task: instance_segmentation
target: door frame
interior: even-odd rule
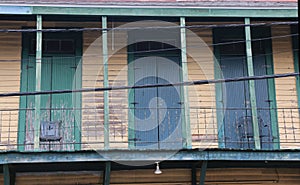
[[[78,80],[75,85],[76,90],[82,88],[82,65],[81,61],[82,57],[82,45],[83,40],[81,32],[72,32],[68,33],[50,33],[42,34],[44,39],[46,34],[47,34],[46,38],[70,38],[74,39],[75,43],[75,55],[71,55],[75,57],[77,61],[75,62],[79,64],[79,68],[77,70],[76,77]],[[24,72],[26,67],[24,61],[28,60],[30,55],[30,48],[31,44],[30,43],[32,38],[35,38],[36,34],[34,33],[22,33],[22,45],[21,64],[20,87],[20,92],[25,92],[28,86],[27,79],[27,72]],[[20,96],[19,110],[18,132],[17,147],[19,151],[25,151],[25,145],[24,145],[26,138],[26,118],[27,100],[27,96]],[[79,151],[81,148],[81,128],[81,113],[81,109],[79,109],[76,113],[78,119],[75,119],[75,124],[76,126],[74,130],[74,136],[75,140],[74,149]],[[81,108],[82,103],[81,93],[75,93],[75,100],[76,98],[75,107],[77,108]],[[42,57],[57,56],[57,54],[44,54],[43,52]],[[63,54],[67,56],[69,54]]]
[[[279,149],[280,143],[277,113],[277,107],[276,98],[275,83],[274,79],[268,79],[268,94],[270,101],[271,99],[270,106],[270,119],[272,132],[273,144],[273,149]],[[226,148],[225,143],[225,138],[224,115],[223,92],[223,84],[217,83],[215,87],[216,99],[217,116],[218,132],[218,142],[219,148]],[[222,30],[218,29],[213,29],[213,43],[215,44],[220,42],[221,34],[223,38],[228,39],[232,38],[235,39],[239,39],[245,41],[245,33],[244,29],[237,30],[234,27],[231,31],[227,31],[226,34],[222,33]],[[274,74],[274,66],[272,52],[272,40],[270,39],[264,41],[265,59],[268,66],[271,66],[267,70],[267,75],[271,75]],[[222,71],[219,69],[221,56],[220,48],[218,45],[214,45],[214,57],[215,55],[214,64],[214,71],[215,79],[219,79],[222,78]],[[252,39],[261,38],[271,37],[271,28],[257,28],[251,30],[252,35]]]
[[[299,36],[296,36],[292,37],[292,48],[293,54],[294,66],[294,70],[297,74],[298,73],[300,72],[299,59],[299,50],[298,52],[299,46]],[[298,100],[298,108],[300,108],[300,77],[298,76],[296,76],[296,85]],[[299,33],[297,25],[291,25],[291,34],[295,34]]]
[[[135,49],[134,48],[135,44],[136,43],[132,44],[127,47],[127,51],[128,55],[127,54],[128,72],[127,76],[128,82],[128,86],[134,86],[135,81],[134,70],[133,66],[129,64],[138,58],[143,57],[157,56],[158,57],[169,57],[167,56],[174,57],[178,57],[179,65],[181,68],[181,55],[180,51],[176,49],[175,51],[171,50],[166,52],[167,51],[159,52],[149,52],[134,54]],[[135,125],[135,121],[134,113],[135,105],[129,102],[134,102],[135,95],[135,91],[130,89],[128,93],[128,105],[129,109],[127,110],[129,111],[128,116],[128,143],[129,149],[133,149],[136,148],[135,143],[135,129],[134,131]],[[183,94],[183,88],[184,87],[180,86],[180,101],[183,101],[182,92]],[[182,70],[179,75],[179,80],[182,81]],[[181,125],[184,120],[182,118],[181,120]]]

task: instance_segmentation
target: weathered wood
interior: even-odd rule
[[[252,122],[253,126],[253,130],[255,146],[256,149],[260,149],[261,148],[260,143],[259,128],[257,114],[256,98],[255,89],[255,84],[254,80],[251,80],[248,82],[249,86],[249,90],[251,106]],[[249,26],[246,26],[245,28],[246,42],[247,68],[248,72],[248,76],[254,76],[254,71],[252,54],[251,39],[251,31]],[[245,24],[250,24],[250,18],[245,18]]]
[[[190,126],[189,99],[188,94],[189,96],[188,87],[184,85],[183,90],[181,96],[181,101],[183,101],[183,107],[182,107],[184,110],[182,116],[183,117],[182,122],[182,134],[184,141],[184,148],[192,148],[191,133]],[[180,29],[181,49],[181,60],[182,76],[182,80],[183,82],[188,81],[188,75],[187,56],[186,40],[186,36],[185,21],[185,17],[180,17],[180,26],[184,28]]]
[[[37,15],[36,27],[38,31],[37,30],[36,37],[36,66],[35,79],[36,77],[35,91],[41,91],[41,81],[42,61],[42,31],[41,33],[42,27],[42,17],[41,15]],[[34,148],[35,150],[39,150],[40,138],[39,140],[40,134],[40,111],[41,101],[41,97],[40,95],[36,95],[35,98],[35,115],[34,120],[35,118],[34,129]]]
[[[3,167],[3,173],[4,181],[4,185],[15,185],[15,177],[16,177],[14,169],[10,165],[6,164],[4,164]]]
[[[205,183],[206,173],[207,169],[207,165],[208,161],[203,161],[201,166],[201,170],[200,177],[199,185],[204,185]]]
[[[110,184],[110,180],[111,176],[110,178],[111,174],[111,162],[106,162],[105,164],[105,168],[103,178],[103,185],[108,185]]]
[[[103,80],[104,78],[103,85],[104,87],[108,87],[108,55],[107,36],[107,29],[106,31],[107,25],[107,18],[106,16],[102,16],[102,29],[103,27],[102,34],[102,45],[103,63]],[[104,148],[108,149],[109,147],[109,105],[109,93],[110,92],[106,91],[104,93]]]

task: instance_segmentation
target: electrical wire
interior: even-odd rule
[[[0,97],[21,96],[34,95],[57,94],[76,93],[87,92],[91,92],[108,91],[117,90],[136,89],[149,88],[162,87],[183,86],[184,86],[211,84],[229,82],[247,81],[250,80],[259,80],[275,78],[292,77],[299,76],[300,74],[300,73],[283,73],[285,74],[264,75],[259,76],[239,77],[235,78],[217,79],[205,80],[191,81],[174,83],[160,84],[148,84],[144,85],[126,86],[113,86],[97,88],[87,88],[71,90],[55,90],[49,91],[27,92],[20,92],[6,93],[0,94]]]

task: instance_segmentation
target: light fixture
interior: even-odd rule
[[[156,164],[156,171],[155,169],[154,174],[158,174],[156,175],[162,174],[162,172],[159,167],[159,162],[155,162]]]

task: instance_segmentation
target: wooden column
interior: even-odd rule
[[[36,78],[35,91],[41,91],[41,73],[42,67],[41,69],[42,55],[42,31],[41,33],[42,27],[42,17],[41,15],[37,15],[36,28],[37,28],[36,37],[36,69],[35,76]],[[35,113],[34,132],[34,150],[39,150],[40,127],[40,114],[41,96],[39,95],[35,95]]]
[[[4,181],[4,185],[15,185],[15,172],[8,164],[4,164],[3,167],[3,173]]]
[[[206,175],[207,166],[208,160],[207,162],[206,160],[202,162],[201,171],[200,176],[200,180],[199,185],[205,185],[205,181]]]
[[[103,185],[108,185],[110,184],[110,180],[111,168],[111,162],[106,162],[105,165],[105,169],[103,175]]]
[[[256,96],[255,91],[255,81],[253,80],[249,80],[248,84],[249,86],[250,98],[251,106],[252,120],[254,137],[255,147],[256,149],[260,149],[261,147],[260,143],[259,128],[257,114]],[[248,76],[254,76],[253,58],[252,56],[251,37],[251,31],[250,26],[245,26],[246,46],[247,64]],[[250,18],[245,18],[245,24],[250,24]]]
[[[181,97],[181,101],[183,101],[182,126],[182,133],[184,141],[183,146],[185,148],[192,148],[191,139],[190,119],[189,112],[189,100],[188,87],[183,85],[182,90]],[[185,18],[186,17],[180,17],[180,22],[181,30],[180,28],[181,48],[181,59],[182,77],[182,81],[184,82],[188,81],[188,74],[187,57],[186,38]]]
[[[107,34],[107,18],[106,16],[102,16],[102,41],[103,59],[103,85],[104,87],[108,87],[109,86],[108,75],[108,44],[107,39],[108,41]],[[109,148],[109,93],[108,91],[104,91],[104,148],[107,149]]]

